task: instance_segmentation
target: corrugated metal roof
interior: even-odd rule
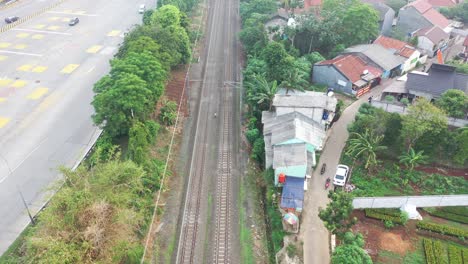
[[[357,45],[346,49],[343,53],[361,53],[364,55],[376,64],[383,69],[387,71],[391,70],[397,67],[402,64],[406,59],[396,55],[395,55],[389,50],[378,44],[363,44],[361,45]]]
[[[290,91],[286,94],[286,89],[280,89],[273,99],[273,106],[278,107],[318,108],[326,109],[326,110],[334,112],[336,108],[337,100],[335,97],[330,97],[323,93],[319,92],[307,91],[303,92],[294,90]]]
[[[301,209],[303,208],[304,194],[304,179],[302,179],[291,177],[286,177],[285,185],[284,183],[283,187],[281,201],[280,206],[283,208],[294,208]]]
[[[417,91],[429,93],[435,96],[439,96],[447,90],[450,89],[456,89],[461,90],[468,94],[468,75],[457,73],[455,71],[455,67],[448,65],[437,64],[432,64],[428,74],[420,74],[412,72],[408,74],[408,79],[406,83],[406,87],[411,94],[413,91]]]
[[[301,144],[291,144],[285,145],[273,146],[273,168],[285,167],[303,165],[307,165],[307,158],[306,147],[305,143]]]

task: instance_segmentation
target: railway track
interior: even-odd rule
[[[237,10],[237,0],[208,0],[210,4],[211,19],[210,36],[207,40],[207,44],[205,63],[203,70],[197,118],[197,126],[195,130],[195,139],[190,170],[178,247],[176,263],[206,263],[227,264],[234,262],[232,257],[236,251],[232,227],[237,214],[232,204],[236,192],[232,190],[235,186],[233,182],[234,122],[235,111],[234,94],[233,89],[226,83],[238,81],[233,71],[237,66],[236,59],[232,56],[237,54],[231,50],[235,47],[235,29],[232,20],[232,9]],[[206,205],[206,198],[210,196],[209,191],[214,192],[213,206]],[[210,209],[213,209],[213,219],[209,219]],[[216,112],[220,113],[217,118],[211,116]]]
[[[218,162],[217,185],[216,212],[215,219],[216,223],[214,247],[214,258],[213,263],[230,263],[230,225],[231,199],[230,195],[231,187],[232,152],[231,146],[232,132],[232,100],[225,85],[223,92],[224,96],[223,100],[222,123],[220,138],[220,144]]]

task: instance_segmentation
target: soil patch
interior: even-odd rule
[[[426,167],[420,166],[415,168],[415,170],[432,174],[439,174],[447,176],[453,176],[464,177],[467,181],[468,179],[468,170],[466,169],[456,169],[437,167]]]
[[[412,220],[408,222],[407,227],[397,226],[391,229],[385,229],[382,221],[366,217],[363,210],[355,210],[352,215],[358,218],[358,223],[353,228],[353,232],[360,232],[364,236],[366,243],[364,248],[375,262],[377,258],[379,251],[384,250],[403,256],[415,248],[413,238],[417,239],[415,231],[415,224]]]
[[[381,234],[379,240],[380,238],[380,247],[381,249],[397,253],[401,255],[404,255],[411,247],[411,242],[407,240],[403,240],[401,234],[395,234],[390,232],[386,232]]]

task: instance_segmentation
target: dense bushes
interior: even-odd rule
[[[391,210],[371,209],[365,209],[366,218],[367,217],[377,219],[384,221],[390,221],[394,223],[405,225],[408,217],[402,217],[403,212],[395,212]]]
[[[423,209],[431,215],[435,216],[449,220],[461,223],[468,224],[468,216],[467,212],[466,207],[444,207],[440,208],[425,208]]]
[[[273,254],[270,254],[270,262],[274,263],[275,254],[282,248],[283,244],[283,238],[285,234],[282,224],[282,217],[279,211],[277,206],[278,198],[276,194],[276,189],[273,184],[274,180],[274,170],[270,169],[263,172],[263,179],[266,190],[265,195],[265,209],[267,216],[268,229],[270,234],[270,242],[272,242],[268,244],[269,251]]]
[[[452,244],[443,243],[442,241],[425,238],[423,238],[424,251],[426,258],[426,264],[462,264],[468,262],[468,258],[465,258],[465,252],[468,252],[468,249],[461,246],[457,246]]]
[[[450,226],[433,223],[425,221],[419,221],[416,226],[420,229],[428,230],[429,231],[438,233],[457,237],[461,239],[464,239],[468,237],[468,231],[463,229]]]

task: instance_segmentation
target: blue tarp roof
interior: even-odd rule
[[[300,178],[290,177],[286,176],[286,180],[283,187],[281,202],[281,208],[288,208],[301,209],[303,208],[304,192],[304,178]]]

